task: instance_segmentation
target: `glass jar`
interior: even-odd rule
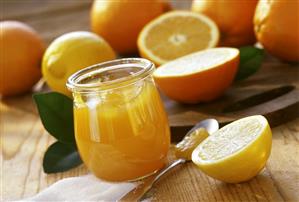
[[[110,181],[117,181],[132,180],[141,178],[154,172],[164,166],[170,143],[170,132],[166,113],[162,102],[151,75],[155,67],[151,62],[145,59],[137,58],[129,58],[115,60],[95,65],[84,69],[75,73],[68,79],[67,86],[72,92],[74,100],[74,114],[75,136],[80,155],[85,164],[97,177]]]

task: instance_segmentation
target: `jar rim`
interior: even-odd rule
[[[85,68],[76,72],[69,77],[67,81],[66,85],[69,90],[73,92],[92,92],[112,89],[122,87],[133,83],[138,80],[145,78],[153,72],[155,65],[150,61],[146,59],[142,58],[121,58],[123,59],[118,59],[96,64]],[[102,82],[101,81],[89,83],[79,83],[85,79],[110,70],[125,68],[132,67],[132,66],[139,67],[141,69],[130,75],[115,79]]]

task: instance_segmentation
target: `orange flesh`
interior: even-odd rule
[[[180,17],[175,18],[171,19],[167,19],[159,26],[154,27],[149,31],[148,35],[152,37],[146,37],[146,43],[147,47],[152,47],[151,50],[154,55],[159,55],[159,57],[165,60],[171,60],[179,57],[199,50],[204,49],[209,45],[211,35],[209,26],[195,18],[185,17]],[[194,29],[194,27],[201,27],[201,29]],[[199,41],[199,37],[201,38]]]

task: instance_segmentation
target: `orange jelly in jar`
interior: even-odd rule
[[[99,178],[110,181],[136,180],[150,174],[164,166],[170,143],[170,134],[168,122],[164,107],[151,76],[155,66],[149,61],[145,59],[130,58],[111,61],[86,68],[76,73],[69,78],[67,85],[69,89],[73,92],[74,102],[74,112],[75,136],[80,155],[86,166]]]

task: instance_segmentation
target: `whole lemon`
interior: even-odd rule
[[[202,0],[193,0],[192,5],[192,11],[202,13],[206,15],[216,22],[219,28],[221,33],[220,46],[230,46],[237,47],[245,45],[252,44],[256,41],[254,33],[253,24],[253,19],[256,6],[258,0]]]
[[[3,96],[9,96],[21,94],[30,91],[33,85],[40,79],[41,75],[41,70],[40,66],[42,58],[44,51],[44,43],[35,30],[27,25],[23,23],[15,21],[4,21],[0,23],[0,49],[1,53],[0,68],[0,94]]]
[[[291,1],[266,1],[262,0],[258,3],[254,19],[254,27],[256,36],[258,40],[269,53],[283,60],[294,62],[299,62],[299,2],[290,0]]]
[[[107,42],[103,39],[95,34],[89,32],[81,31],[64,34],[53,41],[47,49],[44,55],[42,63],[42,70],[43,76],[50,88],[55,91],[68,95],[70,94],[66,87],[66,82],[69,76],[79,70],[97,63],[103,62],[109,60],[115,59],[116,56],[113,50]]]
[[[104,38],[111,45],[113,49],[122,54],[134,53],[137,52],[137,38],[139,33],[144,26],[150,21],[154,18],[160,15],[164,12],[170,9],[170,5],[166,2],[158,0],[144,1],[131,1],[109,0],[95,0],[93,3],[91,13],[91,27],[92,31],[98,34]]]

